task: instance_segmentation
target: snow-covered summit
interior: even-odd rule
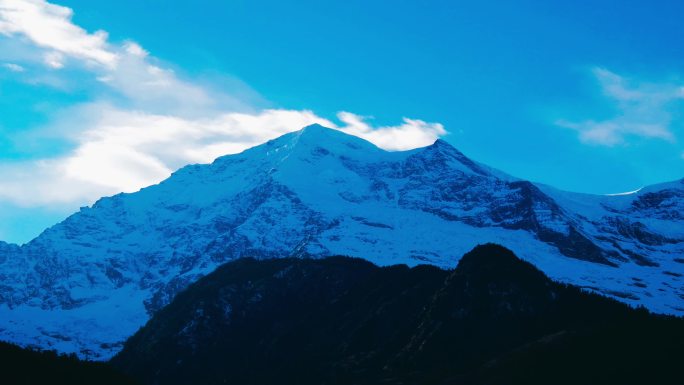
[[[347,255],[361,257],[382,265],[427,263],[454,268],[460,256],[479,243],[494,242],[504,245],[545,271],[549,276],[664,313],[684,314],[682,275],[684,271],[684,194],[677,183],[648,188],[629,196],[601,196],[567,193],[512,177],[471,160],[441,139],[429,146],[408,151],[387,152],[362,139],[314,124],[234,155],[220,157],[211,164],[185,166],[163,182],[131,194],[120,194],[102,199],[51,228],[24,246],[0,244],[0,339],[103,358],[110,357],[133,332],[180,290],[223,263],[242,256],[266,257]]]

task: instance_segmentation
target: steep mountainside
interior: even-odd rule
[[[427,263],[442,267],[453,267],[461,255],[478,243],[495,242],[508,247],[553,278],[604,293],[631,304],[642,304],[656,312],[684,314],[684,220],[684,180],[621,196],[595,196],[566,193],[511,177],[472,161],[442,140],[428,147],[402,152],[386,152],[359,138],[319,126],[311,126],[240,153],[219,158],[210,165],[188,165],[163,182],[134,193],[105,198],[75,214],[22,247],[0,243],[0,338],[105,359],[121,349],[121,343],[181,290],[221,264],[240,257],[362,256],[379,265]]]
[[[484,245],[466,254],[452,272],[429,266],[379,268],[365,261],[347,258],[254,260],[247,258],[228,263],[179,294],[170,305],[157,313],[124,347],[111,363],[146,384],[172,385],[177,384],[455,384],[675,384],[682,380],[679,366],[684,356],[684,320],[650,315],[620,303],[550,281],[541,272],[500,246]]]

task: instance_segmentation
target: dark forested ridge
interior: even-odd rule
[[[108,363],[82,361],[74,356],[59,355],[51,351],[40,351],[22,348],[8,343],[0,342],[0,384],[7,385],[133,385],[140,384],[114,369]]]
[[[642,309],[632,309],[621,303],[550,281],[543,273],[498,245],[482,245],[463,256],[455,270],[447,271],[428,266],[394,266],[381,268],[363,260],[340,257],[321,259],[236,260],[223,266],[180,293],[170,305],[160,311],[126,343],[124,350],[111,361],[113,365],[144,383],[164,385],[187,384],[535,384],[684,384],[681,367],[684,357],[684,319],[653,315]]]

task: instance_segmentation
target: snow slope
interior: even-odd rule
[[[461,256],[479,243],[492,242],[502,244],[558,280],[579,285],[658,312],[684,315],[684,180],[646,188],[630,195],[602,196],[568,193],[514,178],[473,161],[442,140],[428,147],[402,152],[386,152],[357,137],[314,125],[237,154],[219,158],[210,165],[193,165],[182,168],[165,181],[135,193],[104,198],[49,229],[23,247],[0,243],[0,339],[103,359],[117,353],[123,341],[145,323],[152,312],[164,305],[180,290],[226,261],[244,256],[266,257],[347,255],[362,257],[381,265],[428,263],[453,268]]]

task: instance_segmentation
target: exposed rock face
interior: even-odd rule
[[[170,301],[176,293],[225,262],[245,256],[261,258],[343,255],[360,256],[380,265],[429,263],[442,267],[454,267],[461,255],[478,243],[497,242],[515,251],[553,278],[603,292],[632,304],[642,304],[657,312],[684,314],[682,279],[684,265],[675,260],[684,256],[684,181],[650,187],[632,195],[602,196],[568,193],[514,178],[471,160],[445,142],[406,152],[386,152],[359,138],[318,126],[311,126],[235,155],[220,158],[210,165],[193,165],[183,168],[161,183],[133,193],[104,198],[75,214],[22,247],[0,243],[0,339],[105,358],[120,350],[121,342],[141,326],[151,314]]]

